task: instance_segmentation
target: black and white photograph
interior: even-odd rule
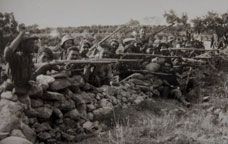
[[[0,144],[228,144],[228,0],[0,0]]]

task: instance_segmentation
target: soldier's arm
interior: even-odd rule
[[[6,61],[10,61],[9,60],[14,52],[15,52],[19,45],[23,37],[24,31],[21,31],[18,35],[11,43],[8,47],[5,48],[4,53],[4,57]]]

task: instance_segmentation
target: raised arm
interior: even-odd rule
[[[4,57],[7,62],[10,58],[11,56],[11,54],[15,52],[19,45],[22,40],[24,33],[24,31],[21,31],[16,38],[12,41],[10,45],[5,48],[4,53]]]

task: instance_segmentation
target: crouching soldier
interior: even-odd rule
[[[187,101],[186,100],[181,90],[179,81],[178,80],[178,76],[175,72],[172,65],[171,61],[167,60],[159,60],[158,58],[158,62],[154,61],[160,65],[159,67],[160,71],[168,75],[160,75],[160,77],[163,81],[163,86],[160,90],[162,96],[165,97],[170,97],[174,98],[178,100],[183,104],[188,107],[190,106],[190,103]]]
[[[9,63],[10,72],[10,76],[14,85],[14,92],[18,97],[21,102],[24,103],[30,108],[31,105],[28,93],[31,87],[32,86],[28,83],[31,79],[33,66],[33,60],[32,62],[33,57],[32,54],[35,46],[34,42],[39,38],[35,37],[31,37],[25,36],[23,31],[19,33],[19,34],[12,42],[9,46],[5,48],[4,55],[5,60]]]
[[[50,62],[54,60],[54,55],[51,49],[47,48],[40,48],[38,52],[38,60],[36,64],[34,65],[35,69],[33,74],[33,78],[34,78],[39,75],[42,74],[47,74],[47,72],[51,72],[52,70],[56,71],[60,71],[61,69],[62,68],[58,65],[52,64],[48,62]]]

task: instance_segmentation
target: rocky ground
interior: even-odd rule
[[[116,86],[104,86],[96,88],[83,81],[82,77],[78,76],[69,78],[59,74],[55,76],[39,76],[34,83],[30,95],[32,107],[29,111],[23,104],[18,101],[18,97],[12,93],[12,89],[8,84],[5,91],[1,93],[0,108],[0,144],[6,144],[15,143],[15,140],[18,144],[25,143],[45,144],[72,143],[116,143],[120,144],[127,143],[146,143],[165,144],[200,143],[204,144],[213,143],[217,144],[228,143],[228,104],[226,76],[221,73],[212,73],[200,70],[198,74],[200,83],[199,87],[195,88],[186,96],[193,105],[189,108],[185,107],[178,101],[173,99],[161,98],[159,90],[162,86],[163,82],[158,77],[149,74],[145,75],[139,74],[135,74]]]
[[[115,144],[181,144],[228,144],[228,95],[227,90],[228,86],[226,81],[227,75],[213,84],[208,84],[203,88],[201,88],[199,97],[190,108],[184,107],[174,100],[157,98],[145,101],[137,106],[126,109],[120,113],[116,111],[115,115],[120,115],[121,122],[116,117],[114,128],[99,134],[95,137],[78,143],[83,144],[98,144],[102,143]]]

